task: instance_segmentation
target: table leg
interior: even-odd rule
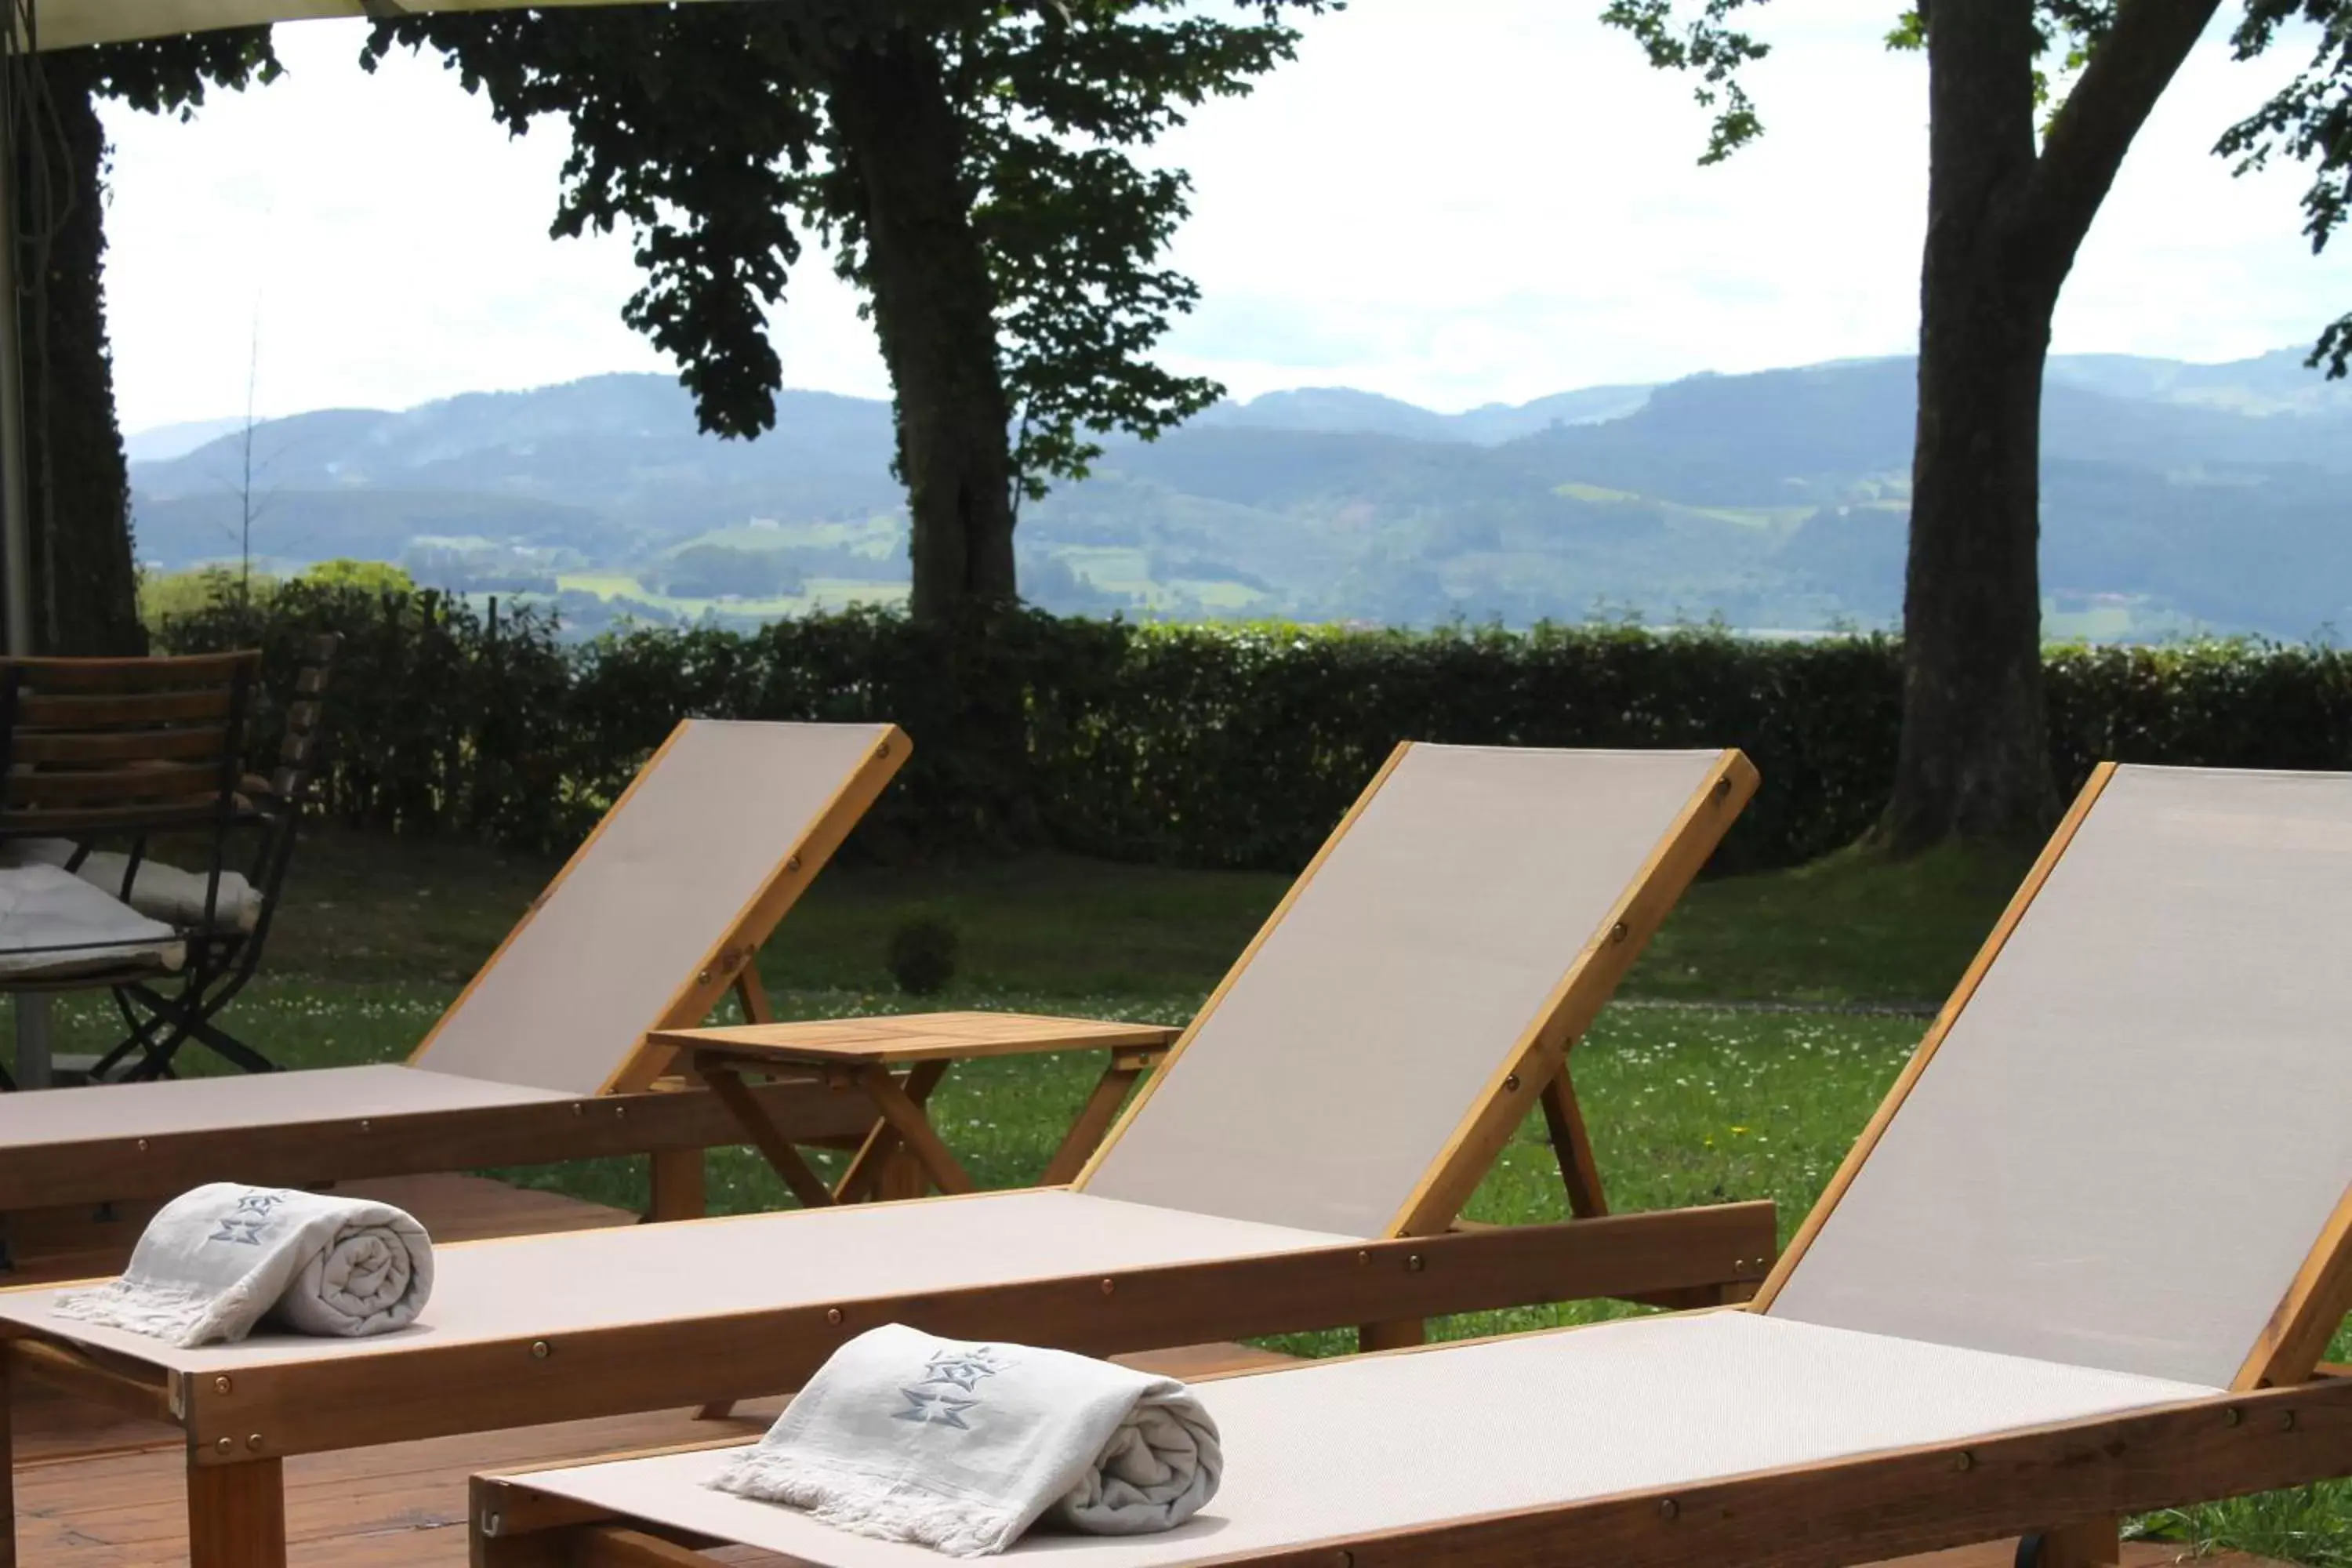
[[[829,1206],[834,1199],[823,1182],[767,1115],[735,1070],[697,1059],[695,1071],[730,1111],[752,1142],[804,1207]]]
[[[188,1466],[187,1494],[191,1568],[285,1568],[287,1548],[282,1461],[273,1458],[215,1466]]]
[[[1423,1320],[1402,1320],[1360,1325],[1358,1330],[1360,1353],[1416,1346],[1426,1342],[1426,1325]]]
[[[658,1151],[650,1155],[650,1202],[645,1219],[656,1222],[701,1217],[707,1213],[707,1170],[706,1151],[699,1149]]]
[[[53,998],[46,993],[20,992],[14,996],[16,1082],[20,1089],[39,1089],[52,1087],[54,1078],[51,1037]]]
[[[929,1123],[923,1109],[886,1070],[871,1069],[860,1074],[861,1084],[893,1131],[941,1193],[951,1194],[969,1194],[977,1188]]]
[[[1064,1185],[1075,1180],[1108,1130],[1132,1086],[1152,1058],[1139,1059],[1125,1053],[1115,1052],[1039,1180],[1040,1186]]]
[[[909,1172],[901,1140],[887,1119],[879,1119],[833,1188],[835,1202],[845,1203],[873,1197],[887,1199],[923,1196],[928,1180],[919,1163]],[[903,1089],[908,1099],[918,1107],[923,1106],[953,1063],[943,1059],[918,1062],[909,1071]],[[867,1081],[862,1075],[858,1080],[863,1088]],[[887,1077],[887,1069],[872,1069]]]
[[[14,1414],[13,1342],[0,1341],[0,1505],[5,1505],[6,1521],[5,1533],[0,1533],[0,1568],[16,1568],[18,1559],[13,1477],[15,1466],[13,1417]]]

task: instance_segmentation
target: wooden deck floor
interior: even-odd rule
[[[527,1468],[729,1435],[756,1436],[773,1418],[779,1401],[745,1405],[725,1421],[701,1421],[683,1410],[289,1458],[286,1466],[289,1554],[293,1568],[465,1568],[467,1479],[478,1471]],[[15,1409],[20,1460],[16,1479],[19,1560],[24,1568],[186,1568],[184,1466],[176,1428],[133,1421],[35,1390],[25,1390]],[[627,1213],[467,1177],[443,1176],[355,1184],[350,1188],[403,1205],[444,1240],[634,1222]],[[117,1270],[145,1215],[135,1214],[100,1228],[62,1224],[38,1247],[25,1247],[18,1284]],[[1205,1346],[1135,1358],[1181,1377],[1277,1358],[1236,1347]],[[1906,1560],[1901,1568],[2009,1568],[2013,1551],[2000,1544]],[[2174,1549],[2137,1546],[2126,1549],[2125,1568],[2158,1568],[2183,1560]],[[2245,1558],[2203,1560],[2213,1568],[2277,1568]]]

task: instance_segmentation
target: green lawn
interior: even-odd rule
[[[1791,872],[1707,882],[1694,889],[1576,1057],[1577,1082],[1613,1205],[1638,1209],[1769,1196],[1779,1204],[1784,1237],[1810,1206],[1921,1033],[1919,1017],[1831,1008],[1935,1003],[1948,991],[2003,905],[2023,867],[1940,856],[1897,868],[1846,855]],[[780,1011],[798,1017],[957,1005],[1180,1020],[1189,1016],[1279,896],[1287,878],[1109,866],[1059,856],[919,870],[835,867],[788,919],[761,961]],[[305,847],[267,980],[238,1005],[237,1026],[289,1066],[383,1059],[406,1053],[552,868],[470,847],[380,842],[328,832]],[[1097,1070],[1091,1058],[976,1063],[948,1081],[934,1101],[940,1125],[978,1181],[1003,1186],[1035,1177]],[[2352,1485],[2339,1484],[2151,1518],[2140,1527],[2326,1568],[2352,1568]],[[1469,1205],[1472,1217],[1510,1223],[1564,1217],[1564,1200],[1538,1119],[1522,1131]],[[961,934],[960,974],[940,995],[909,999],[891,988],[881,957],[889,932],[916,911],[947,918]],[[614,1161],[499,1173],[512,1178],[634,1207],[645,1200],[642,1166]],[[712,1156],[710,1200],[724,1212],[789,1206],[781,1182],[740,1149]],[[1478,1315],[1438,1326],[1449,1337],[1579,1320],[1612,1309],[1580,1306]],[[60,1009],[61,1047],[97,1045],[104,1019],[87,999]],[[1342,1333],[1279,1342],[1316,1353],[1346,1347]],[[1710,1005],[1759,1001],[1791,1010]],[[2333,1352],[2352,1359],[2352,1333]]]

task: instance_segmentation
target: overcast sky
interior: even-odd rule
[[[1696,168],[1706,124],[1682,80],[1649,71],[1631,42],[1593,21],[1599,0],[1352,0],[1348,11],[1307,23],[1299,58],[1243,100],[1212,104],[1161,147],[1197,185],[1173,258],[1203,289],[1202,308],[1166,341],[1167,363],[1219,377],[1239,396],[1290,386],[1349,384],[1448,410],[1581,386],[1906,351],[1913,341],[1925,187],[1925,62],[1883,49],[1893,0],[1780,0],[1759,18],[1777,52],[1752,78],[1769,134],[1726,165]],[[331,406],[402,407],[463,391],[530,386],[608,371],[670,368],[617,319],[635,278],[626,236],[561,242],[547,237],[564,139],[553,125],[510,141],[433,58],[397,58],[372,78],[355,67],[362,25],[306,22],[278,30],[289,77],[266,90],[223,97],[188,124],[110,109],[114,156],[107,283],[124,429],[241,413],[253,359],[256,406],[266,416]],[[2352,240],[2315,260],[2299,232],[2297,171],[2238,182],[2209,148],[2300,60],[2233,64],[2220,32],[2206,40],[2141,137],[2070,281],[2055,329],[2057,348],[2219,360],[2302,343],[2352,304]],[[804,263],[774,321],[789,385],[882,396],[887,383],[853,299],[820,262]]]

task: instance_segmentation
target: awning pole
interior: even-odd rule
[[[24,393],[24,341],[18,279],[20,221],[17,161],[20,71],[29,68],[16,47],[12,26],[5,59],[0,59],[0,573],[5,573],[5,649],[10,656],[22,657],[35,653],[29,503]]]

